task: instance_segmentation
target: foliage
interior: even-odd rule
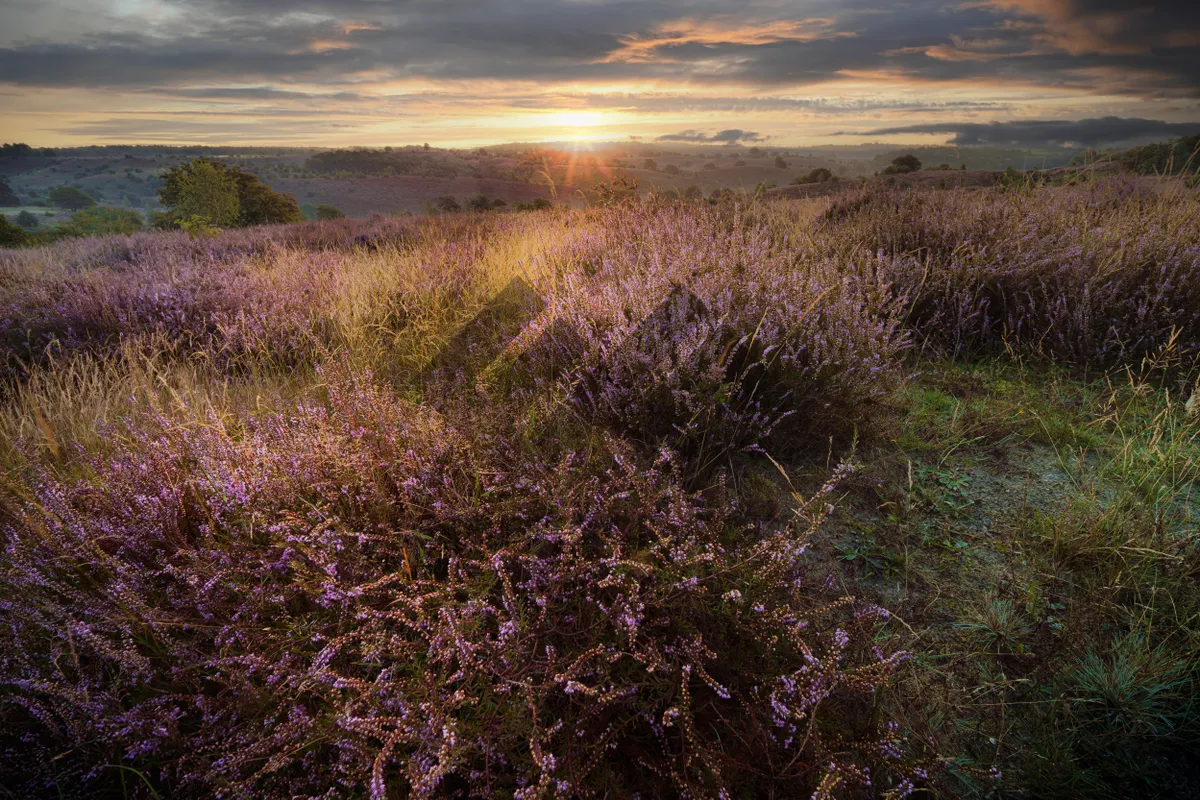
[[[96,204],[96,200],[91,196],[72,186],[62,186],[51,190],[48,195],[49,199],[55,206],[74,211],[82,210]]]
[[[776,156],[774,162],[774,167],[782,169],[787,168],[788,164],[786,160],[781,156]]]
[[[20,247],[27,243],[27,234],[23,228],[10,222],[6,216],[0,214],[0,247]]]
[[[1189,137],[1183,137],[1166,142],[1150,144],[1130,149],[1121,154],[1120,160],[1138,174],[1153,175],[1170,175],[1184,173],[1200,174],[1200,133]]]
[[[920,170],[922,166],[921,162],[915,155],[907,154],[896,158],[880,173],[884,175],[904,174]]]
[[[653,171],[657,171],[658,168],[657,163],[654,159],[650,158],[646,158],[643,163],[643,169]]]
[[[409,150],[352,148],[315,153],[305,161],[305,167],[311,171],[326,174],[351,173],[369,175],[418,175],[426,177],[454,177],[462,171],[452,160],[431,156],[425,147],[421,152]]]
[[[19,197],[4,180],[0,179],[0,206],[12,207],[21,205],[21,201]]]
[[[9,598],[4,619],[5,735],[23,737],[25,789],[40,793],[52,779],[87,787],[120,762],[189,793],[271,797],[316,796],[334,786],[376,798],[403,795],[587,793],[724,794],[736,787],[808,795],[821,784],[851,790],[873,779],[905,792],[920,770],[904,763],[901,738],[871,713],[871,696],[905,658],[870,643],[884,612],[823,588],[805,559],[806,540],[820,520],[837,475],[786,528],[763,536],[740,532],[728,503],[689,494],[678,487],[669,453],[648,461],[617,441],[594,463],[571,451],[545,462],[477,431],[473,437],[360,377],[329,375],[329,399],[265,419],[229,419],[191,426],[153,417],[118,451],[88,463],[96,481],[62,482],[42,473],[38,496],[16,501],[0,527],[10,561],[0,577]]]
[[[328,220],[345,218],[346,214],[336,207],[328,204],[320,204],[315,207],[314,212],[316,218],[320,220]]]
[[[22,210],[16,217],[16,223],[23,228],[29,230],[35,229],[39,226],[39,221],[35,215],[27,210]]]
[[[461,206],[456,199],[456,198],[450,195],[438,196],[434,202],[434,206],[436,210],[445,213],[454,213],[462,210]]]
[[[61,226],[61,233],[65,235],[82,236],[116,234],[128,235],[143,229],[144,219],[137,211],[120,207],[104,206],[94,206],[74,213],[70,221]]]
[[[163,184],[158,190],[159,201],[169,210],[160,217],[160,224],[168,227],[179,226],[181,220],[198,218],[217,228],[301,222],[303,216],[293,196],[275,192],[256,177],[236,166],[200,158],[186,164],[170,168],[162,174]]]
[[[803,176],[799,176],[793,180],[793,184],[800,184],[825,183],[834,179],[833,173],[828,168],[814,168]]]

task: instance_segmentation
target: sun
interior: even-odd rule
[[[550,115],[550,123],[558,127],[567,128],[581,128],[592,127],[604,124],[606,120],[603,112],[586,110],[557,111]]]

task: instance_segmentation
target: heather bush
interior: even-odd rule
[[[611,213],[598,225],[603,234],[586,233],[563,267],[549,312],[525,335],[542,358],[571,366],[566,373],[578,406],[591,418],[608,422],[648,443],[662,440],[705,465],[731,449],[767,445],[783,447],[818,430],[828,435],[827,422],[858,422],[894,384],[897,360],[907,341],[899,326],[899,301],[830,260],[814,261],[797,254],[787,241],[776,241],[765,227],[742,219],[739,210],[659,206]]]
[[[901,740],[875,711],[872,697],[904,657],[869,643],[884,611],[838,595],[805,560],[806,538],[823,517],[838,473],[782,529],[746,529],[719,491],[696,497],[681,490],[669,450],[651,460],[613,439],[603,453],[536,456],[483,429],[466,436],[434,412],[403,402],[365,377],[327,375],[327,397],[278,415],[143,419],[138,434],[110,454],[84,458],[85,477],[72,482],[36,466],[24,492],[4,492],[0,528],[6,553],[0,596],[0,710],[4,782],[30,792],[90,793],[117,782],[115,766],[131,768],[175,796],[271,797],[449,795],[530,797],[594,792],[649,796],[731,796],[738,792],[839,796],[889,789],[903,796],[924,773],[904,760]]]
[[[906,325],[930,345],[955,354],[995,351],[1014,346],[1069,362],[1107,366],[1138,361],[1170,344],[1193,356],[1200,353],[1200,282],[1193,279],[1200,268],[1200,202],[1193,192],[1165,196],[1132,180],[1114,180],[1051,191],[926,193],[872,190],[837,200],[825,214],[823,246],[840,253],[852,250],[879,255],[871,271],[907,300]]]
[[[422,223],[378,217],[363,224],[341,221],[229,232],[210,240],[192,240],[178,232],[66,242],[44,251],[0,251],[0,362],[20,371],[55,352],[109,349],[132,337],[155,337],[183,355],[198,353],[234,367],[248,359],[291,367],[312,361],[319,346],[339,344],[338,332],[351,317],[356,326],[393,324],[409,292],[424,293],[430,284],[469,285],[471,271],[488,245],[487,236],[499,227],[492,223],[461,224],[453,220]],[[420,286],[408,281],[411,262],[402,256],[412,253],[425,262]],[[367,290],[371,301],[362,303],[360,285],[373,277],[380,290]]]

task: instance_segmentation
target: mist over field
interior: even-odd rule
[[[0,0],[0,198],[0,797],[61,798],[905,798],[1191,798],[1200,796],[1200,191],[1200,17],[1191,3],[1002,0],[966,3],[570,2],[461,3]]]

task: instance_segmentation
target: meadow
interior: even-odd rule
[[[0,781],[8,796],[301,798],[498,797],[1192,797],[1200,795],[1200,504],[1200,190],[1178,180],[1113,176],[1068,186],[922,190],[878,184],[820,199],[771,200],[730,193],[718,202],[641,198],[585,209],[341,220],[235,230],[194,238],[178,231],[83,239],[0,253]]]

